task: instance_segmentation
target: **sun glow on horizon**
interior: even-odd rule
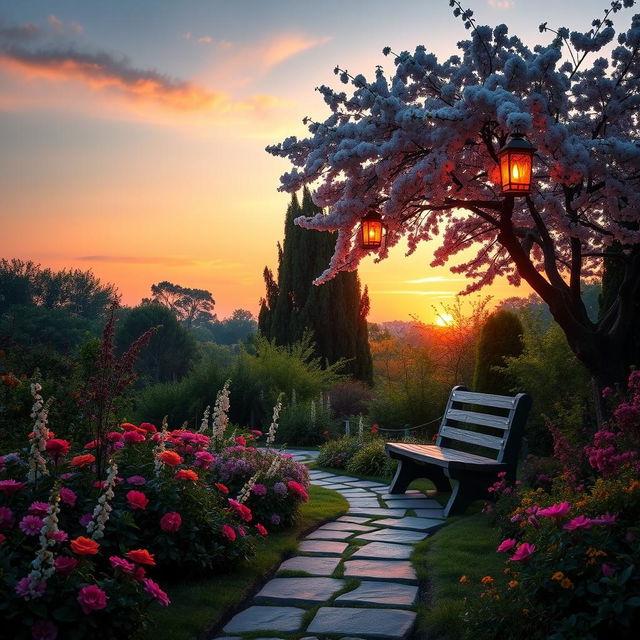
[[[454,319],[452,315],[448,313],[439,313],[435,321],[435,325],[442,327],[446,327],[451,325]]]

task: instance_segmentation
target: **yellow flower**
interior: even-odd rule
[[[490,584],[494,582],[494,578],[488,575],[486,576],[484,576],[481,580],[482,584]]]
[[[469,582],[469,578],[465,575],[462,575],[459,580],[460,583],[465,583]]]
[[[510,582],[509,580],[508,587],[510,588],[514,588],[518,586],[519,584],[520,583],[516,580],[511,580]]]
[[[629,486],[626,490],[627,492],[631,493],[637,489],[640,488],[640,481],[634,480]]]
[[[564,579],[565,577],[563,573],[564,572],[558,571],[552,575],[551,579],[555,581],[560,581]]]
[[[560,586],[565,589],[569,589],[574,587],[573,583],[570,579],[565,577],[565,578],[560,581]]]

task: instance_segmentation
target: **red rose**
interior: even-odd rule
[[[225,495],[229,493],[229,489],[223,484],[219,483],[215,483],[215,485],[214,485],[221,493],[225,494]]]
[[[233,543],[236,539],[236,534],[234,529],[226,524],[221,527],[221,535],[228,541]]]
[[[67,440],[53,438],[46,441],[45,447],[48,454],[55,460],[65,456],[68,452],[70,448],[70,444]]]
[[[160,521],[160,526],[162,530],[168,533],[175,533],[180,529],[182,521],[180,513],[175,512],[170,512],[163,515]]]
[[[144,493],[135,490],[131,490],[126,494],[126,498],[129,505],[132,509],[145,510],[149,502],[149,500]]]

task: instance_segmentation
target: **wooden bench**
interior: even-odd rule
[[[507,479],[513,482],[515,478],[520,447],[525,424],[531,405],[531,397],[522,392],[513,397],[471,392],[461,385],[452,389],[438,432],[435,445],[427,445],[400,443],[386,443],[385,450],[387,455],[400,461],[390,488],[390,494],[403,494],[411,482],[418,478],[428,478],[434,483],[438,491],[449,492],[451,488],[450,479],[454,484],[452,494],[445,508],[444,516],[461,514],[472,501],[489,497],[487,490],[496,480],[498,472],[506,472]],[[471,426],[472,430],[466,430],[465,426]]]

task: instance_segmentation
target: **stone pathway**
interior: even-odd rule
[[[267,582],[248,607],[230,620],[223,629],[224,636],[216,636],[216,640],[240,640],[248,634],[253,638],[262,633],[269,635],[271,640],[278,640],[274,634],[285,633],[290,640],[319,640],[329,636],[342,640],[401,639],[409,636],[415,621],[415,608],[418,592],[416,575],[409,559],[414,544],[424,539],[443,523],[442,505],[415,490],[402,495],[389,495],[387,485],[313,470],[310,474],[312,484],[338,491],[348,500],[350,507],[348,514],[318,528],[301,541],[297,555],[283,562],[272,580]],[[291,451],[299,462],[311,462],[318,454],[313,451]]]

